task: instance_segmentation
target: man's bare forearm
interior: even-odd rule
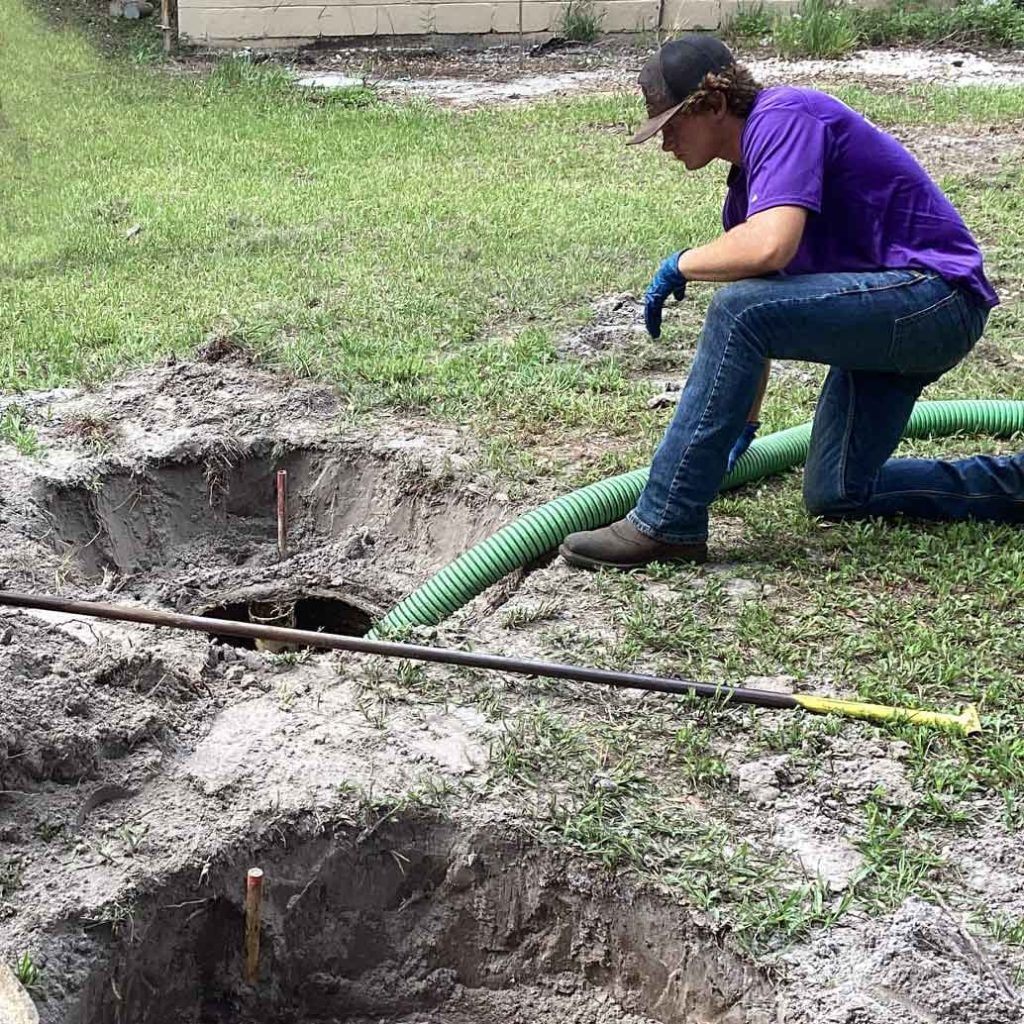
[[[679,259],[679,272],[688,280],[715,282],[730,282],[760,276],[773,272],[775,268],[761,236],[745,222],[707,244],[686,250]]]
[[[737,225],[709,243],[684,251],[678,262],[679,272],[688,280],[716,282],[730,282],[777,272],[789,264],[799,246],[808,212],[800,207],[781,206],[766,210]]]

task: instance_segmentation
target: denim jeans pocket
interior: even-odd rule
[[[942,373],[954,366],[969,353],[980,335],[983,321],[978,325],[966,299],[960,292],[954,290],[947,296],[926,308],[899,318],[894,323],[890,353],[891,361],[897,372],[906,375],[929,375]]]

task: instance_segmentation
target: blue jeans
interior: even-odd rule
[[[725,475],[728,455],[754,401],[765,358],[793,359],[828,364],[830,369],[818,403],[804,478],[804,501],[811,513],[832,517],[857,518],[902,514],[933,520],[981,519],[1024,523],[1024,454],[1012,457],[977,456],[957,461],[891,458],[921,391],[964,358],[982,334],[988,311],[934,273],[912,270],[761,277],[722,287],[712,299],[691,371],[673,419],[653,459],[648,483],[628,520],[649,537],[678,544],[706,540],[709,508]]]

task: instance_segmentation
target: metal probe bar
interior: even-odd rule
[[[516,674],[568,679],[622,688],[720,699],[730,702],[777,709],[800,709],[819,714],[834,714],[877,721],[895,721],[954,730],[967,735],[981,731],[982,726],[976,709],[968,704],[957,714],[866,703],[811,694],[791,694],[592,668],[362,638],[99,603],[0,591],[0,604],[47,610],[283,643],[487,669]]]
[[[334,634],[209,618],[170,612],[4,591],[0,591],[0,604],[18,607],[35,608],[88,616],[284,643],[502,671],[510,673],[568,679],[630,689],[724,699],[737,703],[791,710],[799,706],[794,695],[633,673],[623,673],[586,667],[346,636]]]

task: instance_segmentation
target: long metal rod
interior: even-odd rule
[[[495,670],[512,673],[565,679],[682,695],[690,694],[773,708],[793,708],[798,705],[793,695],[738,687],[730,687],[688,680],[618,672],[577,666],[356,637],[203,617],[164,611],[14,592],[0,591],[0,604],[50,610],[71,614],[143,623],[158,626],[322,648]]]
[[[896,721],[955,730],[969,735],[982,729],[976,709],[969,705],[956,714],[865,703],[810,694],[792,694],[633,673],[625,673],[578,666],[362,638],[123,606],[0,590],[0,605],[44,609],[53,611],[281,643],[503,671],[508,673],[575,680],[621,688],[694,696],[776,709],[802,709],[817,714],[834,714],[877,721]]]

